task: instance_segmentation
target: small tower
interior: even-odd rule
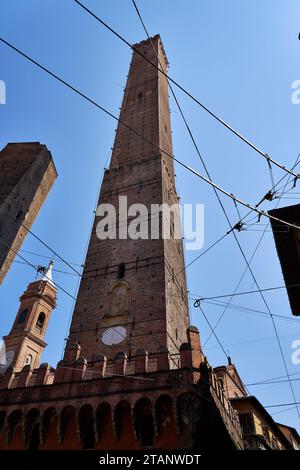
[[[22,369],[24,365],[30,365],[33,369],[38,367],[42,353],[47,344],[45,343],[44,338],[50,317],[53,310],[56,306],[56,290],[52,278],[52,273],[53,261],[51,261],[42,278],[33,282],[28,285],[27,289],[20,298],[20,307],[10,333],[2,339],[4,339],[6,354],[6,362],[8,366],[12,366],[18,371]]]
[[[137,239],[123,234],[120,228],[127,230],[130,224],[122,215],[117,236],[99,240],[97,233],[99,215],[95,219],[70,330],[68,345],[80,344],[82,355],[89,361],[100,355],[104,355],[112,361],[121,350],[130,358],[143,348],[151,355],[161,346],[172,354],[179,354],[180,345],[187,342],[187,329],[189,325],[189,316],[182,237],[174,237],[174,227],[180,227],[180,213],[171,214],[165,218],[173,226],[170,230],[173,234],[169,237],[143,236]],[[103,178],[98,205],[109,203],[113,205],[117,213],[121,213],[120,196],[125,197],[129,207],[140,206],[151,208],[153,204],[170,208],[179,203],[176,187],[173,161],[154,146],[159,146],[169,154],[173,154],[168,91],[168,81],[157,71],[161,66],[167,74],[168,63],[160,36],[156,36],[135,46],[119,118],[153,143],[154,147],[136,136],[131,130],[120,124],[117,129],[110,165]],[[139,54],[147,56],[148,63]],[[149,213],[141,219],[150,219]]]
[[[28,229],[30,229],[40,210],[57,177],[57,172],[50,152],[45,145],[38,142],[20,142],[18,143],[10,143],[0,150],[0,215],[1,237],[2,243],[0,245],[0,286],[28,233]]]

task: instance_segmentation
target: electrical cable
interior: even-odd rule
[[[274,318],[262,292],[260,291],[260,294],[263,301],[268,310],[274,330],[277,339],[280,352],[283,362],[285,369],[289,379],[289,375],[285,358],[282,348]],[[233,230],[233,235],[243,257],[255,283],[258,289],[260,290],[260,288],[257,281],[249,262],[239,241],[234,231]],[[212,182],[211,178],[205,163],[200,153],[196,143],[191,132],[182,112],[180,112],[188,129],[191,137],[207,176],[208,180]],[[217,188],[213,186],[214,191],[220,205],[229,225],[231,230],[233,229],[231,223],[224,206],[217,192]],[[263,155],[267,157],[267,161],[271,171],[272,182],[274,187],[274,183],[271,165],[271,161],[268,155]],[[141,20],[149,39],[148,33],[134,0],[132,0],[135,7]],[[293,387],[291,382],[289,382],[292,395],[295,403],[296,403],[296,399]],[[173,94],[175,100],[180,111],[181,109],[174,93]],[[300,420],[300,412],[297,406],[297,412]],[[82,4],[76,0],[75,2],[82,6]],[[214,330],[212,329],[213,334],[215,334]],[[199,308],[201,308],[199,300]],[[249,144],[249,141],[245,142]],[[235,198],[234,203],[236,204]],[[197,302],[196,300],[194,307]],[[233,129],[229,127],[231,130]],[[250,144],[253,147],[251,143]]]
[[[189,127],[181,110],[180,106],[171,87],[172,93],[182,117],[188,130],[191,138],[204,168],[209,181],[212,181],[210,175],[191,132]],[[283,362],[287,374],[288,376],[288,371],[287,366],[283,352],[277,329],[274,318],[270,309],[261,291],[260,292],[261,297],[269,312],[275,333],[278,343],[279,348]],[[249,262],[239,242],[235,232],[232,233],[235,239],[248,268],[258,289],[260,289]],[[233,229],[223,204],[219,196],[215,187],[214,186],[214,191],[220,204],[231,230]],[[150,39],[149,35],[136,4],[134,0],[132,0],[134,6],[136,10],[141,21],[145,31],[149,39]],[[274,182],[271,164],[269,158],[267,158],[268,165],[270,170],[271,178],[273,186],[275,185]],[[292,395],[296,404],[296,399],[293,387],[291,382],[289,382]],[[195,301],[194,306],[198,303],[198,307],[202,310],[203,315],[205,316],[200,304],[200,301]],[[215,337],[223,350],[223,347],[220,342],[217,336]],[[300,420],[300,412],[297,406],[298,416]],[[235,199],[234,202],[235,205],[239,214],[238,208]],[[215,331],[211,327],[213,335],[215,335]],[[151,40],[150,40],[153,48],[155,52],[155,50]],[[76,0],[75,0],[78,4],[83,5]],[[158,61],[160,66],[159,59]],[[225,353],[227,358],[226,351]],[[254,253],[256,253],[256,249]]]
[[[249,261],[249,266],[253,260],[264,237],[267,229],[269,225],[269,223],[268,223],[265,228],[253,252]],[[228,308],[232,301],[233,297],[233,295],[229,300],[227,304],[219,318],[214,327],[214,329],[216,329],[222,320]],[[235,294],[237,291],[245,276],[248,271],[248,265],[247,265],[241,277],[236,286],[233,294]],[[212,335],[212,332],[208,337],[203,347],[205,347],[208,343]],[[293,167],[294,168],[296,167],[299,161],[300,155],[300,153],[297,158]],[[275,187],[273,176],[272,172],[271,171],[272,177],[273,188],[268,192],[272,193],[272,191]],[[289,182],[289,177],[288,180],[285,184],[283,191]],[[277,207],[280,201],[280,196],[279,198],[276,207]],[[283,177],[282,179],[279,181],[282,181]],[[282,197],[282,192],[281,195]]]
[[[289,170],[283,165],[279,163],[274,160],[266,153],[260,149],[255,145],[247,139],[240,133],[218,116],[211,111],[190,93],[177,82],[167,74],[161,70],[137,49],[105,22],[78,0],[73,0],[75,3],[88,13],[95,19],[116,36],[132,50],[137,53],[141,56],[167,78],[171,82],[190,98],[195,102],[211,116],[225,127],[235,135],[259,154],[265,158],[269,163],[272,163],[280,168],[285,171],[291,174],[296,178],[300,178],[300,175],[296,174]]]
[[[261,211],[256,210],[256,209],[251,207],[250,205],[239,200],[232,195],[223,190],[214,183],[201,175],[197,172],[188,166],[177,160],[175,157],[168,154],[161,149],[159,150],[168,155],[176,161],[194,174],[210,184],[217,190],[230,197],[238,203],[247,207],[254,210],[261,215],[268,217],[270,219],[272,218],[287,225],[291,226],[294,228],[299,229],[299,227],[280,220],[276,218],[270,216]],[[99,105],[92,100],[87,97],[70,85],[39,64],[31,59],[6,41],[2,39],[0,40],[28,59],[52,75],[52,76],[60,81],[77,93],[101,109]],[[112,117],[120,122],[127,127],[129,127],[124,123],[107,111],[102,108],[102,110],[108,114]],[[273,162],[268,155],[263,154],[268,160]],[[297,179],[299,175],[295,175],[289,171],[285,170],[294,175]],[[134,132],[138,134],[137,132],[130,129]],[[139,136],[142,138],[144,136]],[[153,145],[150,141],[149,143]]]
[[[1,239],[0,238],[0,243],[2,243],[4,245],[17,256],[23,261],[30,266],[36,271],[37,271],[36,266],[31,263],[25,258],[16,251],[13,249],[6,243]],[[46,279],[53,283],[55,287],[56,287],[66,294],[74,300],[76,300],[76,298],[61,286],[55,282],[46,275],[45,274]]]
[[[16,52],[47,73],[80,96],[99,109],[130,130],[139,137],[164,154],[175,161],[185,169],[210,185],[217,191],[220,192],[241,205],[248,208],[262,216],[271,219],[300,231],[300,227],[294,224],[282,220],[256,208],[245,202],[222,188],[211,180],[178,159],[173,155],[170,154],[157,145],[152,142],[137,131],[122,121],[112,113],[102,106],[97,103],[79,90],[43,66],[7,41],[0,37],[0,41]]]

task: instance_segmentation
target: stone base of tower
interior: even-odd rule
[[[113,363],[108,363],[105,357],[98,357],[93,364],[89,364],[80,355],[79,345],[70,346],[64,360],[60,362],[56,370],[43,363],[36,371],[27,366],[17,374],[12,368],[2,375],[0,387],[0,450],[40,449],[48,450],[103,449],[107,450],[176,449],[196,449],[202,452],[213,449],[243,449],[243,443],[238,417],[221,389],[218,379],[202,354],[197,330],[191,326],[188,332],[189,343],[183,344],[177,356],[172,356],[162,348],[154,355],[148,356],[147,351],[141,350],[129,361],[124,353],[119,353]]]

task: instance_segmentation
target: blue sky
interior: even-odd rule
[[[300,78],[299,3],[295,0],[226,0],[181,1],[177,0],[140,0],[138,4],[151,35],[160,33],[170,64],[170,75],[197,97],[275,159],[291,168],[300,151],[299,124],[300,105],[293,105],[291,99],[291,82]],[[0,147],[14,141],[41,141],[51,150],[59,176],[33,227],[33,231],[71,262],[81,264],[89,235],[98,188],[113,145],[115,122],[0,43],[0,79],[7,83],[7,104],[0,106]],[[1,0],[0,35],[118,115],[132,51],[79,8],[73,0]],[[203,156],[214,180],[230,192],[253,204],[272,186],[265,160],[223,128],[179,91],[176,95],[182,106]],[[265,316],[229,308],[216,332],[228,352],[246,384],[286,374],[270,320]],[[245,264],[233,238],[229,236],[187,270],[188,286],[192,296],[212,296],[232,292],[245,268]],[[177,183],[182,202],[205,205],[205,249],[229,228],[210,186],[176,166]],[[141,41],[145,36],[130,0],[95,1],[85,0],[85,4],[133,43]],[[0,289],[0,334],[7,334],[17,311],[19,297],[36,275],[31,268],[15,262]],[[48,345],[42,359],[55,365],[61,356],[73,305],[71,299],[58,291],[58,306],[53,314],[47,334]],[[252,266],[261,288],[283,285],[283,280],[271,232],[267,231]],[[171,100],[174,153],[178,158],[202,172],[202,167],[173,101]],[[293,365],[291,343],[300,337],[300,321],[275,320],[290,373],[300,373],[300,365]],[[288,383],[248,387],[265,405],[293,402]],[[272,312],[291,317],[287,295],[283,289],[264,294]],[[238,234],[239,240],[249,258],[263,232],[247,230]],[[244,307],[266,311],[259,294],[235,297],[233,303]],[[224,364],[225,357],[213,337],[204,349],[212,365]],[[191,305],[191,321],[198,326],[204,344],[210,331],[200,311]],[[299,428],[299,421],[295,409],[283,412],[278,408],[273,418]],[[55,280],[75,296],[77,276],[55,273]],[[29,235],[21,249],[50,257],[51,253]],[[219,305],[202,304],[211,322],[215,323],[223,310]],[[232,222],[237,222],[238,216],[232,201],[221,196]],[[253,280],[248,272],[240,286],[240,291],[253,289]],[[48,259],[26,253],[20,253],[32,263],[43,264]],[[295,397],[300,401],[300,382],[294,381]],[[200,253],[186,252],[187,263]],[[298,202],[296,198],[282,201],[281,206]],[[274,169],[275,181],[284,174],[278,169]],[[275,202],[263,204],[265,211],[274,207]],[[56,262],[56,269],[68,270],[62,263]]]

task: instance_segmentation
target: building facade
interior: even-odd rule
[[[299,230],[293,228],[284,224],[285,223],[275,221],[271,218],[271,225],[276,248],[289,300],[292,314],[296,316],[300,316],[300,302],[299,281],[300,271]],[[300,204],[284,207],[274,209],[268,212],[272,216],[280,219],[286,222],[299,226],[300,222]]]
[[[0,153],[0,284],[1,284],[10,267],[28,232],[26,229],[30,229],[57,177],[57,174],[51,154],[45,145],[43,145],[38,142],[31,142],[29,143],[9,143]]]
[[[157,69],[143,59],[139,51],[158,67],[166,71],[168,64],[159,35],[135,45],[109,169],[105,172],[95,219],[64,356],[55,368],[46,363],[39,363],[45,345],[44,336],[51,313],[56,304],[56,289],[51,276],[51,264],[42,278],[30,284],[20,299],[20,307],[11,331],[5,338],[8,364],[0,379],[0,449],[36,449],[53,450],[92,449],[119,450],[160,449],[235,450],[244,450],[244,442],[238,414],[222,384],[220,370],[214,371],[203,354],[198,329],[190,325],[182,243],[177,228],[180,223],[178,212],[148,212],[153,205],[171,207],[178,203],[172,157],[172,144],[167,80]],[[110,207],[116,208],[116,227],[107,216]],[[158,231],[151,233],[153,219],[160,222]],[[149,142],[143,140],[127,126],[144,136]],[[239,393],[243,396],[245,387],[241,384]],[[168,236],[164,232],[164,226],[169,227]],[[237,380],[232,371],[232,381]],[[128,210],[124,212],[125,200]]]
[[[23,367],[27,365],[34,369],[39,366],[42,353],[46,345],[44,338],[51,315],[52,311],[56,306],[56,291],[52,279],[52,261],[42,279],[31,283],[20,299],[20,307],[10,333],[4,337],[5,357],[4,365],[7,364],[12,367],[17,371],[21,371]]]
[[[214,368],[214,372],[226,397],[238,414],[246,450],[299,450],[300,437],[295,429],[289,427],[275,422],[272,417],[255,396],[249,396],[239,375],[234,364],[232,364],[230,358],[228,365]]]
[[[100,193],[99,206],[110,203],[118,213],[117,234],[99,240],[99,227],[105,223],[105,214],[97,212],[64,356],[55,369],[46,363],[39,364],[41,352],[45,346],[44,335],[52,311],[56,303],[56,290],[50,275],[30,284],[20,299],[21,304],[10,334],[5,337],[9,366],[2,376],[0,388],[1,449],[78,449],[82,448],[129,449],[155,448],[162,449],[191,448],[244,448],[237,415],[221,390],[216,377],[202,353],[198,329],[189,325],[189,318],[182,238],[174,235],[180,222],[178,212],[151,212],[152,206],[164,205],[168,208],[178,203],[173,162],[164,152],[172,154],[172,144],[167,79],[134,51],[119,119],[155,144],[146,143],[120,121],[117,131],[110,166],[105,173]],[[159,35],[134,47],[167,72],[167,60]],[[137,231],[143,230],[143,236],[125,236],[137,220],[137,211],[149,210],[140,215]],[[160,228],[153,233],[150,225],[144,225],[156,217]],[[129,210],[124,221],[124,200]],[[170,227],[169,236],[164,236],[164,226]]]

